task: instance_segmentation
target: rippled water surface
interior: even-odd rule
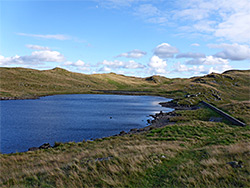
[[[172,109],[160,107],[159,102],[169,101],[170,99],[159,97],[147,96],[106,95],[79,94],[75,95],[63,95],[49,96],[34,100],[20,100],[0,101],[1,123],[1,136],[0,141],[2,153],[20,152],[25,151],[31,147],[37,147],[48,141],[52,146],[56,142],[66,142],[73,141],[78,142],[83,140],[99,138],[117,134],[121,131],[128,131],[133,128],[141,128],[147,126],[148,115],[156,113],[160,111],[171,111]]]

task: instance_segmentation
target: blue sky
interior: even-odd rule
[[[250,0],[244,0],[125,0],[85,0],[65,1],[55,0],[51,1],[23,0],[1,0],[0,5],[0,67],[22,67],[33,68],[42,70],[57,67],[61,67],[71,71],[88,74],[113,72],[126,75],[144,77],[152,75],[162,75],[168,77],[188,77],[202,75],[214,72],[221,72],[232,69],[250,69]]]

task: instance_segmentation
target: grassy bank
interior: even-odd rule
[[[52,149],[6,155],[1,155],[1,176],[0,187],[9,187],[13,186],[20,187],[38,186],[43,187],[174,187],[208,187],[249,187],[249,174],[250,170],[249,161],[250,131],[249,127],[237,127],[229,126],[223,123],[206,122],[197,120],[186,123],[181,123],[165,127],[152,130],[146,133],[113,137],[92,141],[76,143],[58,144],[58,147]],[[243,167],[239,168],[234,168],[227,163],[232,161],[243,161]]]
[[[0,68],[0,98],[6,97],[9,98],[32,98],[42,96],[60,94],[85,93],[99,93],[95,90],[109,90],[132,91],[147,91],[146,95],[157,95],[174,98],[179,104],[188,105],[195,105],[202,100],[215,105],[225,111],[237,118],[246,123],[250,123],[250,116],[249,111],[250,105],[249,100],[250,96],[250,70],[237,70],[227,71],[221,74],[212,73],[208,75],[200,77],[195,77],[187,79],[181,79],[179,78],[171,79],[160,76],[153,76],[146,78],[129,77],[113,73],[105,74],[96,74],[90,75],[75,73],[59,68],[41,71],[32,69],[20,68]]]
[[[143,78],[128,77],[112,73],[108,74],[85,75],[71,72],[59,68],[43,71],[19,68],[0,68],[1,81],[0,86],[1,91],[0,97],[8,97],[27,98],[46,95],[77,93],[97,93],[92,90],[150,91],[152,95],[159,95],[174,98],[175,103],[188,106],[196,105],[203,100],[216,106],[248,124],[246,127],[237,127],[222,119],[221,122],[211,122],[211,119],[221,118],[217,113],[203,106],[193,110],[183,110],[175,111],[175,116],[171,116],[168,120],[169,124],[160,128],[152,128],[148,131],[120,136],[116,136],[84,142],[56,143],[54,148],[30,152],[11,154],[0,154],[0,187],[250,187],[250,163],[249,159],[250,149],[250,115],[249,111],[250,107],[250,71],[228,71],[222,74],[213,73],[202,77],[196,77],[188,79],[170,79],[158,76]],[[242,165],[232,165],[234,160]]]

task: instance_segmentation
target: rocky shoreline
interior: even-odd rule
[[[39,99],[40,97],[35,96],[29,97],[31,96],[27,97],[0,97],[0,100],[20,100],[33,99]]]
[[[180,115],[176,113],[176,111],[181,110],[194,110],[199,108],[198,106],[194,106],[180,105],[172,101],[168,101],[170,102],[165,102],[159,103],[161,106],[174,109],[174,110],[170,112],[164,113],[162,111],[159,113],[154,114],[156,115],[149,115],[154,119],[152,120],[148,120],[149,125],[143,128],[139,129],[131,129],[129,132],[121,131],[120,134],[114,136],[121,136],[127,134],[134,134],[144,132],[152,129],[162,127],[171,124],[175,124],[175,122],[173,122],[169,121],[171,117],[180,116]]]
[[[170,124],[174,124],[176,122],[173,122],[169,121],[171,117],[178,116],[180,115],[175,112],[178,110],[193,110],[199,108],[196,106],[192,106],[180,105],[176,103],[172,100],[173,101],[158,103],[163,107],[175,109],[173,111],[165,113],[161,111],[160,113],[157,113],[153,115],[148,115],[154,119],[148,119],[147,121],[149,125],[143,128],[138,129],[136,128],[132,129],[129,131],[128,132],[122,131],[118,134],[112,136],[122,136],[128,134],[136,134],[148,131],[154,128],[157,128],[165,126]],[[28,151],[34,151],[42,149],[46,149],[58,147],[56,143],[55,146],[52,146],[48,143],[44,143],[44,144],[38,147],[34,147],[28,148]],[[26,98],[8,97],[0,97],[0,100],[15,100],[28,99]],[[35,97],[31,99],[38,99],[40,97]],[[29,99],[30,99],[32,98],[27,98]]]

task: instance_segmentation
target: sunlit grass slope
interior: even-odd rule
[[[249,178],[250,166],[249,162],[250,140],[250,131],[249,127],[232,127],[222,123],[206,122],[197,120],[186,123],[171,125],[161,128],[153,129],[146,133],[113,137],[92,141],[76,143],[58,144],[58,147],[52,149],[6,155],[0,155],[1,167],[0,174],[0,187],[10,187],[14,186],[19,187],[250,187]],[[242,161],[243,165],[241,167],[235,168],[226,163],[233,161]]]
[[[104,74],[88,75],[70,72],[61,68],[57,68],[50,70],[41,71],[32,69],[16,68],[1,68],[0,70],[1,86],[0,84],[1,92],[1,96],[6,97],[12,97],[29,98],[35,96],[39,96],[57,94],[84,93],[89,93],[93,90],[104,90],[131,89],[141,87],[144,83],[145,88],[154,84],[149,83],[143,79],[139,78],[127,77],[119,75],[112,73],[108,74]]]
[[[30,98],[36,96],[56,94],[85,93],[95,93],[98,90],[150,91],[152,95],[159,95],[173,98],[175,103],[182,105],[197,105],[202,100],[213,104],[248,124],[245,128],[231,125],[228,121],[216,122],[210,122],[210,117],[220,117],[213,111],[203,107],[199,104],[200,108],[193,110],[183,110],[175,111],[176,115],[169,118],[171,124],[158,128],[152,128],[148,131],[135,134],[127,134],[123,136],[116,136],[84,142],[56,143],[56,147],[45,150],[40,150],[31,152],[11,154],[0,154],[0,187],[250,187],[250,162],[249,158],[250,150],[250,109],[250,70],[243,71],[237,70],[224,72],[222,75],[213,73],[205,76],[186,79],[171,79],[159,76],[143,78],[128,77],[112,73],[89,75],[74,73],[59,68],[43,71],[19,68],[0,68],[1,83],[0,81],[1,97],[7,97]],[[241,166],[232,166],[233,161],[241,162]]]
[[[249,101],[250,97],[250,70],[235,70],[227,71],[221,74],[212,73],[201,77],[195,77],[187,79],[181,79],[179,78],[171,79],[160,76],[153,76],[145,78],[130,77],[113,73],[105,74],[96,74],[90,75],[75,73],[59,68],[55,68],[51,70],[47,70],[41,71],[32,69],[18,68],[0,68],[0,97],[6,97],[29,98],[48,95],[59,94],[86,93],[98,93],[94,90],[109,90],[142,91],[149,91],[145,94],[155,95],[159,95],[176,99],[175,102],[186,105],[196,105],[198,102],[203,100],[213,104],[245,122],[249,122],[250,116],[249,111],[250,105]]]

